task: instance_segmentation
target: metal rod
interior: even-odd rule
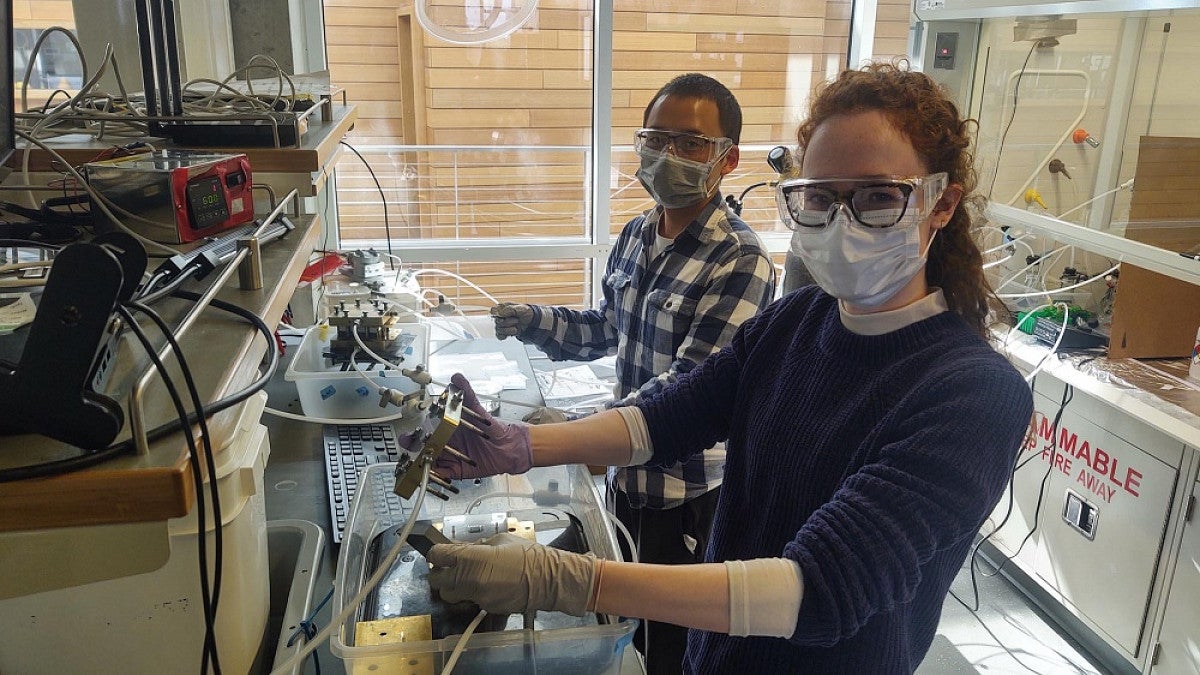
[[[484,431],[478,427],[470,423],[465,420],[459,419],[459,425],[481,436],[486,439],[492,438]]]
[[[477,463],[472,458],[448,445],[444,445],[443,449],[460,460],[472,466],[477,466]]]
[[[149,450],[145,421],[144,402],[146,389],[157,370],[151,365],[134,384],[130,399],[130,415],[133,437],[139,454],[147,454]],[[242,248],[229,262],[218,277],[184,317],[173,333],[177,341],[183,336],[235,272],[242,260],[248,253],[248,249]],[[298,197],[298,190],[293,189],[267,218],[257,232],[256,236],[281,213],[288,200]],[[171,351],[171,344],[167,341],[158,354],[160,360],[164,360]]]
[[[447,489],[456,495],[461,491],[448,481],[431,472],[430,476],[430,480]]]

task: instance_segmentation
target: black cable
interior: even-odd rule
[[[746,195],[752,190],[758,187],[767,186],[769,185],[769,182],[760,182],[751,185],[743,190],[738,199],[739,205],[744,202]]]
[[[214,631],[214,616],[212,612],[210,587],[208,578],[205,503],[202,475],[200,471],[199,455],[190,424],[184,424],[184,434],[189,450],[188,459],[192,470],[194,487],[196,492],[197,541],[202,607],[205,623],[204,647],[202,657],[201,675],[207,672],[210,655],[218,670]],[[181,423],[189,418],[171,377],[146,335],[128,309],[117,305],[116,310],[124,319],[144,349],[162,378]]]
[[[137,442],[131,438],[102,450],[38,464],[0,470],[0,483],[58,475],[86,468],[135,451]],[[253,324],[265,338],[268,345],[268,363],[259,379],[240,391],[217,400],[205,407],[205,415],[211,416],[244,401],[267,386],[278,368],[280,357],[274,338],[274,333],[262,319],[248,310],[224,301],[213,299],[209,304],[215,308],[235,314]],[[187,418],[186,424],[176,420],[165,423],[147,432],[147,442],[154,442],[197,421],[198,416],[194,413]],[[182,299],[196,301],[200,296],[192,292],[177,291],[172,295]]]
[[[202,270],[202,266],[198,263],[193,263],[185,268],[168,281],[166,285],[156,290],[149,284],[143,287],[134,298],[142,304],[152,304],[171,294]]]
[[[1064,384],[1063,396],[1051,428],[1051,453],[1046,471],[1043,477],[1036,506],[1032,527],[1014,553],[1004,557],[1004,561],[990,573],[984,573],[985,577],[990,578],[1001,572],[1006,564],[1018,555],[1028,541],[1036,531],[1048,479],[1054,465],[1057,449],[1058,428],[1066,408],[1073,399],[1073,385]],[[1009,483],[1009,502],[1005,515],[997,526],[987,535],[979,539],[973,546],[968,555],[970,566],[974,608],[969,607],[959,597],[955,597],[964,607],[973,612],[979,609],[979,596],[976,572],[976,563],[980,547],[1004,527],[1011,516],[1015,502],[1014,484],[1016,472],[1034,458],[1040,457],[1041,453],[1036,453],[1019,464],[1015,465]]]
[[[343,140],[340,144],[350,149],[362,162],[366,167],[370,174],[379,192],[383,205],[383,209],[387,250],[389,255],[393,255],[387,199],[386,195],[374,171],[370,164],[356,148]],[[395,258],[389,258],[389,265],[393,270]]]
[[[201,435],[205,465],[209,480],[210,499],[213,517],[214,555],[214,568],[210,594],[211,598],[210,611],[215,620],[217,614],[222,577],[223,557],[223,524],[218,479],[205,409],[201,400],[193,377],[182,350],[171,329],[157,312],[137,302],[129,302],[127,306],[140,311],[152,320],[163,334],[175,354],[182,375],[192,401],[193,407],[197,414]],[[220,674],[219,664],[214,655],[214,673]]]
[[[1001,159],[1003,153],[1005,141],[1013,123],[1017,110],[1019,88],[1029,61],[1038,44],[1038,41],[1034,41],[1024,61],[1015,83],[1014,90],[1013,111],[1001,135],[996,160],[996,164],[988,194],[990,196],[994,190],[1000,167]]]

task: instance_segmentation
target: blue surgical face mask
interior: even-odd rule
[[[708,182],[714,166],[725,157],[729,150],[724,151],[708,163],[702,163],[682,158],[668,152],[657,152],[643,149],[640,153],[640,167],[636,173],[638,179],[657,204],[667,208],[683,208],[707,200],[715,190],[719,179],[709,186]]]

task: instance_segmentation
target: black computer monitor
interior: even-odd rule
[[[7,161],[15,148],[14,125],[14,106],[13,24],[11,0],[0,0],[0,85],[5,89],[0,95],[0,165]]]

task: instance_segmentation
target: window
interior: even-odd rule
[[[421,30],[410,0],[389,2],[344,0],[325,4],[330,75],[359,107],[359,121],[348,140],[368,159],[387,197],[388,227],[376,185],[358,158],[348,153],[338,164],[338,200],[343,246],[384,246],[389,229],[393,248],[406,262],[437,263],[464,274],[499,298],[587,306],[613,234],[652,203],[634,176],[633,134],[654,91],[683,72],[704,72],[724,82],[738,97],[744,111],[741,166],[723,182],[722,194],[735,196],[775,176],[765,162],[766,152],[776,145],[794,145],[794,133],[812,87],[845,67],[850,11],[849,1],[739,0],[612,0],[543,0],[522,29],[486,44],[464,45],[443,41]],[[771,192],[764,185],[746,193],[743,218],[781,250],[787,234],[777,220]],[[429,12],[450,22],[463,17],[462,0],[440,0]],[[602,128],[603,149],[593,148],[593,123]],[[908,26],[888,34],[904,43]],[[487,8],[491,1],[464,0]]]

